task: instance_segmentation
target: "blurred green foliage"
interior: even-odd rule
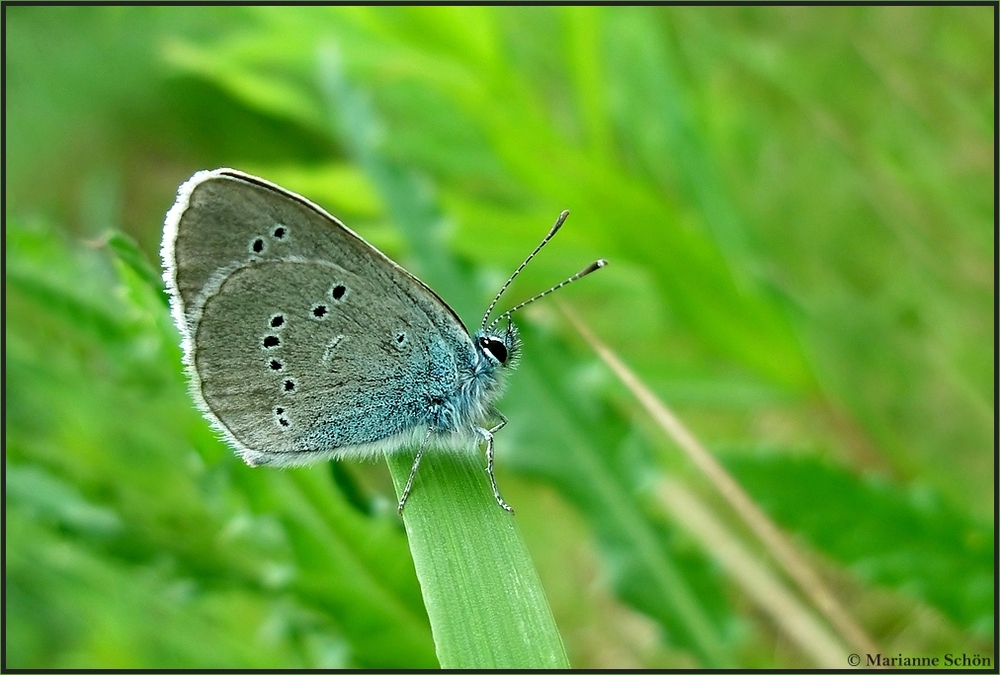
[[[179,184],[197,169],[228,165],[260,175],[314,199],[422,278],[435,279],[434,255],[446,256],[477,281],[473,289],[433,285],[470,323],[563,207],[574,213],[557,239],[523,274],[505,302],[520,300],[602,256],[613,265],[560,294],[727,465],[762,507],[805,548],[851,612],[886,654],[992,653],[994,622],[994,78],[994,7],[461,8],[5,7],[6,108],[5,159],[6,667],[26,668],[433,667],[438,661],[386,471],[381,465],[336,464],[281,472],[243,467],[213,435],[186,395],[176,337],[158,287],[160,227]],[[654,503],[649,487],[668,471],[716,503],[704,482],[655,429],[548,302],[524,312],[525,357],[501,406],[511,423],[498,438],[498,479],[516,509],[574,667],[812,666]],[[349,116],[324,84],[323,62],[336,57],[377,118],[369,141],[418,191],[440,225],[415,239],[436,245],[417,251],[391,184],[359,156]]]

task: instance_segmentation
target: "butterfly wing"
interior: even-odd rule
[[[184,336],[185,357],[195,397],[210,420],[251,464],[299,464],[316,458],[382,452],[424,433],[435,405],[450,396],[476,357],[470,336],[457,316],[434,292],[321,209],[302,198],[255,177],[227,169],[197,174],[182,187],[164,228],[163,257],[174,317]]]

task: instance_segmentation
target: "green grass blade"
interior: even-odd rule
[[[542,586],[513,518],[498,506],[491,494],[482,456],[443,454],[425,456],[402,515],[442,668],[569,668],[569,662]],[[388,465],[398,493],[409,475],[412,457],[407,455],[390,458]]]

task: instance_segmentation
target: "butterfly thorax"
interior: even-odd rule
[[[477,434],[479,428],[488,422],[488,418],[496,415],[492,405],[503,393],[507,373],[516,366],[520,352],[520,340],[515,327],[511,324],[501,332],[490,330],[482,330],[473,335],[474,357],[467,370],[460,374],[457,387],[453,394],[438,403],[432,415],[434,428],[440,433],[464,436]]]

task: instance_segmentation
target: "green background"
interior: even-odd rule
[[[5,6],[5,308],[6,666],[22,668],[434,667],[438,662],[385,463],[340,463],[287,471],[246,468],[214,436],[187,396],[177,339],[159,288],[158,238],[178,185],[198,169],[229,166],[262,176],[318,202],[419,277],[435,279],[435,255],[447,256],[475,284],[437,290],[473,326],[497,289],[565,207],[573,212],[559,236],[525,271],[500,305],[510,306],[603,256],[611,265],[557,295],[680,417],[797,545],[884,654],[994,653],[994,7],[768,8],[126,8]],[[520,314],[525,356],[500,407],[511,422],[498,436],[497,476],[544,585],[573,667],[815,667],[658,495],[668,479],[685,487],[769,566],[773,565],[711,488],[567,323],[553,297]],[[329,85],[332,67],[351,84],[350,102]],[[685,611],[669,600],[679,587],[693,600]],[[373,166],[391,167],[397,183],[372,173]],[[399,180],[420,203],[400,203]],[[691,626],[699,616],[711,650]]]

